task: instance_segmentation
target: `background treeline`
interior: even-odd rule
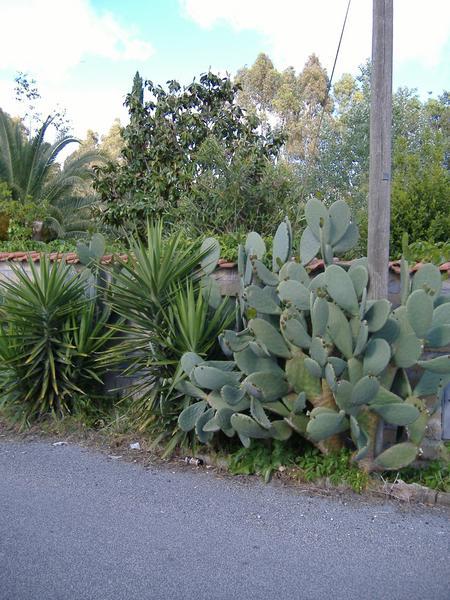
[[[295,224],[303,221],[303,208],[309,197],[316,196],[328,204],[337,199],[347,200],[360,224],[362,233],[359,252],[365,253],[369,152],[370,62],[360,67],[358,75],[345,74],[332,85],[318,58],[312,54],[300,73],[291,68],[279,72],[267,55],[261,53],[252,66],[240,69],[233,80],[208,73],[184,87],[172,80],[163,87],[136,75],[126,101],[131,120],[123,129],[117,120],[102,139],[91,130],[61,168],[57,161],[60,150],[73,139],[61,130],[56,147],[44,141],[48,121],[33,130],[25,125],[33,119],[13,120],[3,113],[0,137],[0,211],[3,215],[3,238],[9,249],[31,237],[32,222],[44,221],[44,241],[80,237],[84,231],[102,230],[113,245],[126,245],[127,234],[144,231],[147,218],[161,217],[189,240],[201,234],[219,234],[226,255],[245,230],[254,229],[269,237],[280,220],[286,213]],[[439,261],[447,258],[450,233],[449,189],[449,94],[423,101],[414,89],[398,88],[393,96],[393,156],[391,257],[400,256],[402,232],[406,232],[419,257]],[[33,179],[34,154],[41,156],[44,168],[38,187],[22,183]],[[55,195],[51,190],[63,180],[62,191]],[[21,211],[12,208],[11,202],[21,202]]]

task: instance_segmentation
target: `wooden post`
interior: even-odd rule
[[[387,298],[388,290],[388,274],[390,223],[391,159],[392,115],[392,77],[393,33],[393,0],[373,0],[372,66],[371,79],[370,144],[369,190],[368,213],[368,265],[370,280],[368,296],[372,299]]]

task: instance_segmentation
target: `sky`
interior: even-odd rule
[[[57,106],[66,108],[76,136],[83,138],[89,128],[102,135],[107,132],[116,117],[125,123],[128,115],[122,104],[137,69],[145,79],[163,84],[172,78],[187,83],[207,70],[234,75],[239,68],[252,65],[259,52],[267,52],[279,70],[291,66],[301,70],[309,55],[315,52],[330,75],[348,0],[0,0],[2,31],[0,38],[0,107],[13,115],[20,115],[21,107],[14,99],[14,78],[19,70],[36,79],[42,97],[40,109],[44,114]],[[450,2],[446,0],[394,0],[394,89],[400,86],[416,88],[421,97],[437,96],[450,87]],[[358,66],[371,56],[372,0],[352,0],[348,19],[336,68],[335,82],[343,72],[358,73]]]

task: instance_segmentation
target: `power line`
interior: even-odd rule
[[[348,0],[348,2],[342,27],[340,36],[335,56],[331,74],[327,87],[326,93],[319,122],[313,147],[311,156],[313,157],[316,150],[324,115],[325,109],[329,96],[336,66],[347,21],[348,16],[351,3],[351,0]]]

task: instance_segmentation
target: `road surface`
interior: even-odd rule
[[[71,445],[56,447],[47,442],[0,442],[0,600],[248,600],[258,599],[326,600],[450,600],[449,519],[445,510],[399,506],[391,502],[321,497],[290,488],[264,484],[256,480],[220,478],[210,471],[161,467],[144,468],[138,465],[111,460],[99,453]]]

